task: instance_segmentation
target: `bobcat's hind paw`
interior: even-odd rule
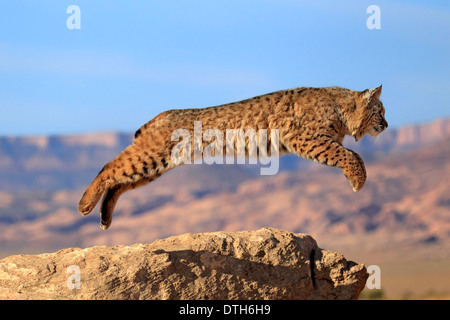
[[[80,201],[78,207],[78,211],[84,216],[88,215],[93,209],[96,206],[91,204],[93,203],[85,203],[87,202],[83,199],[81,200]]]
[[[364,183],[361,184],[359,183],[355,185],[352,185],[353,189],[354,192],[358,192],[359,191],[363,188],[364,184]]]
[[[350,174],[344,174],[349,181],[351,185],[354,192],[356,192],[360,191],[363,187],[365,183],[366,179],[366,175],[364,174],[354,175],[356,174],[348,175]]]

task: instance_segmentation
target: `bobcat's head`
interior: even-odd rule
[[[385,130],[389,126],[385,118],[385,110],[383,105],[379,98],[381,94],[382,86],[379,87],[374,89],[368,89],[361,92],[360,107],[358,108],[360,112],[359,117],[360,121],[360,125],[352,134],[355,138],[356,141],[360,140],[366,133],[374,137],[378,135]]]

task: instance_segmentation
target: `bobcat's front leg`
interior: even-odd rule
[[[292,147],[297,154],[307,159],[314,160],[327,165],[342,168],[344,174],[349,181],[353,188],[353,191],[357,192],[363,188],[367,177],[364,163],[361,157],[355,152],[342,146],[341,144],[329,138],[318,138],[314,139],[307,139],[303,140],[299,139],[291,142]]]
[[[347,165],[343,167],[344,174],[350,182],[353,188],[353,191],[357,192],[361,190],[363,187],[367,178],[367,175],[364,163],[360,155],[349,149],[342,148],[348,151],[351,160],[347,162]]]

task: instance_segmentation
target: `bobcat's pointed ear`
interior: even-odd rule
[[[382,89],[382,85],[379,86],[379,87],[372,89],[367,89],[362,92],[363,98],[367,100],[369,102],[374,99],[379,99]]]

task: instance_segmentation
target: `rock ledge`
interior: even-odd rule
[[[15,255],[0,260],[0,299],[203,299],[357,299],[364,286],[368,276],[364,264],[347,261],[342,254],[319,248],[312,236],[268,228],[255,231],[202,233],[176,236],[146,244],[113,247],[99,246],[84,249],[72,248],[39,255]]]

